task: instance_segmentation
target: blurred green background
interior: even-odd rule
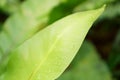
[[[57,80],[120,80],[120,0],[59,0],[61,1],[60,4],[55,7],[54,7],[49,16],[49,21],[48,19],[47,25],[51,24],[57,20],[61,19],[61,18],[73,13],[80,11],[84,11],[98,8],[102,6],[103,4],[107,4],[106,10],[104,12],[94,24],[90,30],[82,46],[73,61],[67,69]],[[8,18],[9,17],[17,11],[22,3],[27,0],[0,0],[0,31],[1,31],[3,27],[2,26]],[[51,0],[51,4],[52,2],[52,0]]]

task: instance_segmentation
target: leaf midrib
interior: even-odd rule
[[[66,32],[68,32],[66,31],[70,29],[70,27],[65,28],[62,32],[63,33],[60,33],[58,37],[56,39],[51,47],[48,51],[46,55],[46,57],[44,57],[40,64],[39,64],[37,68],[34,68],[36,69],[32,71],[34,72],[32,72],[30,78],[29,76],[28,80],[32,80],[33,79],[35,75],[38,71],[42,65],[43,63],[44,65],[44,63],[48,58],[49,56],[52,52],[57,43],[64,34]]]

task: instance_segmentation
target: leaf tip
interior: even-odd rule
[[[98,10],[100,14],[103,13],[106,7],[106,4],[105,4],[100,8]]]

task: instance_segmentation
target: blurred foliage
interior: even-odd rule
[[[119,69],[120,63],[120,29],[119,31],[114,42],[112,49],[110,54],[108,63],[110,68],[114,74],[114,77],[119,77],[120,79],[120,67]]]
[[[0,23],[0,32],[2,29],[2,23]]]
[[[58,20],[72,13],[74,13],[80,11],[84,11],[97,8],[104,4],[108,4],[107,5],[106,9],[102,15],[96,22],[89,32],[86,38],[86,39],[91,41],[91,43],[86,41],[85,42],[82,47],[78,53],[78,54],[71,64],[65,72],[58,80],[103,80],[103,76],[104,78],[104,80],[111,80],[110,77],[110,75],[112,74],[115,80],[119,80],[120,76],[120,0],[60,0],[61,2],[60,4],[53,8],[49,15],[49,19],[47,23],[47,24],[51,24],[57,20]],[[7,20],[7,18],[19,9],[22,3],[24,3],[25,0],[0,0],[0,31],[1,31],[5,21]],[[111,74],[109,72],[110,69],[111,73]],[[108,65],[105,64],[107,63]],[[94,44],[94,48],[93,46]]]
[[[82,11],[86,10],[95,9],[101,6],[106,3],[107,5],[110,1],[111,3],[111,0],[97,0],[99,1],[93,0],[85,0],[84,2],[79,4],[74,10],[75,11]]]
[[[0,7],[1,9],[9,14],[15,12],[17,10],[21,3],[21,0],[1,0],[0,3]]]
[[[113,68],[118,64],[120,64],[120,29],[117,35],[114,43],[113,46],[110,57],[109,58],[110,62],[109,60],[109,64],[112,70],[112,68]]]

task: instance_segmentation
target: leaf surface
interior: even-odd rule
[[[66,17],[43,29],[40,31],[35,35],[28,40],[13,52],[11,56],[4,75],[3,80],[54,80],[58,78],[68,66],[76,54],[80,47],[88,31],[93,23],[100,15],[103,12],[104,8],[103,6],[102,8],[95,10],[94,10],[83,12],[76,13]]]

